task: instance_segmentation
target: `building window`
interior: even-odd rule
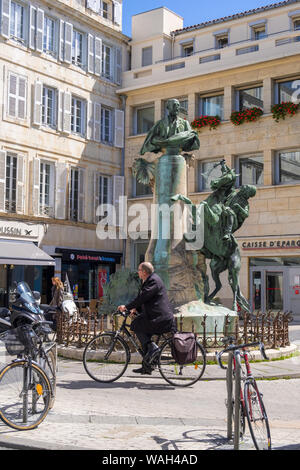
[[[143,50],[142,51],[142,66],[147,66],[152,65],[153,61],[153,57],[152,55],[153,53],[152,46],[141,49]]]
[[[278,153],[276,163],[276,167],[275,180],[276,184],[295,183],[300,183],[300,151],[299,151],[280,152]]]
[[[133,197],[140,197],[152,195],[152,191],[150,185],[146,185],[139,182],[137,180],[134,176],[133,178]]]
[[[55,20],[46,16],[44,18],[44,22],[43,43],[43,51],[46,53],[53,55],[55,54]]]
[[[260,87],[256,87],[240,90],[237,91],[237,109],[240,111],[254,107],[257,107],[263,110],[263,86],[258,86]]]
[[[200,115],[215,116],[219,116],[223,121],[224,117],[224,95],[216,95],[218,96],[202,97],[200,99],[200,107],[199,111]]]
[[[259,186],[263,185],[264,181],[264,172],[263,155],[252,155],[248,156],[239,157],[237,161],[237,175],[238,173],[237,182],[238,186],[246,185],[250,184],[251,185],[255,185]]]
[[[267,36],[266,31],[266,25],[264,22],[263,24],[259,24],[251,26],[251,39],[254,40],[259,40],[264,38]]]
[[[56,90],[52,88],[46,87],[48,86],[43,86],[42,105],[42,123],[43,125],[55,128],[56,124]]]
[[[104,204],[111,204],[112,200],[111,181],[111,177],[109,176],[99,175],[99,205]]]
[[[54,217],[54,193],[55,195],[54,186],[54,180],[55,168],[53,164],[44,162],[40,162],[40,215],[44,215],[50,217]]]
[[[283,102],[287,102],[291,101],[295,103],[299,102],[298,98],[299,94],[299,80],[291,80],[289,81],[279,82],[276,84],[275,91],[276,95],[275,97],[275,101],[278,105],[279,104]]]
[[[23,42],[25,38],[25,31],[24,33],[25,27],[25,10],[24,6],[20,5],[20,4],[13,1],[11,1],[10,6],[10,36],[14,39]]]
[[[85,102],[82,100],[75,97],[72,97],[71,118],[71,132],[74,133],[79,134],[83,136],[85,133]]]
[[[8,101],[7,112],[8,116],[15,118],[24,119],[26,118],[26,102],[27,78],[23,77],[10,72],[8,75]]]
[[[112,143],[112,110],[104,107],[103,107],[101,109],[101,138],[102,142],[108,143]]]
[[[216,47],[217,49],[221,49],[227,47],[229,44],[229,40],[228,33],[227,33],[223,35],[216,36]]]
[[[134,243],[133,247],[134,247],[133,251],[134,255],[133,265],[133,269],[137,269],[140,264],[145,261],[145,255],[149,244],[148,240],[147,242],[140,242]]]
[[[72,63],[77,66],[82,67],[83,67],[83,34],[78,31],[73,29],[72,46]]]
[[[108,19],[108,3],[103,1],[102,4],[102,14],[103,18]]]
[[[293,29],[296,30],[300,30],[300,20],[299,18],[294,20],[293,21]]]
[[[147,133],[151,128],[154,124],[154,106],[149,106],[145,107],[135,108],[134,119],[135,119],[134,126],[134,134],[140,134]]]
[[[179,116],[183,118],[186,118],[188,114],[188,99],[186,98],[177,98],[180,104],[179,115]],[[166,117],[168,114],[167,105],[167,101],[166,99],[163,103],[163,117]]]
[[[198,169],[198,183],[199,191],[211,191],[211,182],[215,179],[220,178],[218,177],[222,176],[221,167],[219,164],[220,159],[219,161],[205,162],[199,162]]]
[[[189,42],[191,43],[182,44],[182,57],[188,57],[193,55],[194,53],[194,47],[193,42]]]
[[[8,154],[6,158],[6,181],[5,204],[5,211],[10,212],[16,213],[16,204],[17,182],[17,156]]]
[[[112,80],[112,58],[113,56],[112,51],[112,47],[108,46],[109,45],[102,44],[102,75],[109,80]]]

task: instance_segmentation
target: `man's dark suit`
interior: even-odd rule
[[[133,321],[131,325],[131,328],[137,335],[140,339],[140,333],[147,335],[150,341],[152,335],[165,333],[175,329],[175,323],[173,311],[168,299],[166,288],[158,275],[153,272],[144,282],[138,296],[133,301],[126,305],[126,310],[136,309],[141,312]]]

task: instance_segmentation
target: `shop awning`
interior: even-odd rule
[[[47,266],[55,266],[55,260],[42,250],[36,246],[33,242],[12,240],[0,240],[0,264],[26,265]]]

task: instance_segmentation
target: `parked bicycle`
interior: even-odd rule
[[[123,318],[120,328],[114,332],[105,332],[100,334],[90,341],[86,346],[83,355],[83,361],[84,367],[87,373],[93,380],[104,383],[110,383],[116,381],[125,373],[131,358],[130,343],[134,349],[144,359],[143,351],[129,330],[126,322],[130,312],[121,312],[117,311],[113,315],[121,315]],[[171,385],[184,387],[192,385],[202,377],[206,366],[206,357],[204,349],[197,339],[197,359],[192,363],[181,365],[174,360],[172,353],[172,338],[162,334],[162,342],[159,347],[160,336],[157,341],[158,348],[148,363],[153,369],[157,367],[162,377]]]
[[[271,440],[270,429],[267,415],[263,401],[263,395],[259,390],[257,383],[252,374],[249,361],[249,355],[248,348],[259,346],[261,354],[264,359],[268,360],[265,351],[263,342],[255,342],[247,344],[238,345],[234,344],[234,337],[224,338],[224,343],[230,344],[222,351],[216,354],[217,360],[221,369],[227,369],[222,363],[221,358],[224,353],[228,352],[228,365],[227,377],[228,397],[227,401],[229,430],[234,422],[235,432],[234,431],[235,448],[238,448],[239,439],[242,438],[245,432],[245,424],[247,420],[251,436],[256,449],[259,450],[271,450]],[[244,360],[245,368],[242,367],[241,357]],[[243,389],[240,382],[244,382],[244,387]],[[233,382],[235,382],[235,386],[233,388]]]
[[[0,418],[4,423],[13,428],[19,430],[28,430],[36,428],[46,417],[49,410],[53,405],[55,397],[56,373],[56,345],[49,343],[45,345],[44,340],[48,332],[46,328],[49,322],[42,321],[38,321],[29,325],[25,324],[13,329],[0,334],[0,339],[3,343],[7,352],[11,355],[18,355],[18,358],[14,360],[0,371]]]

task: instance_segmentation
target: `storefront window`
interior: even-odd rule
[[[6,305],[7,285],[7,269],[6,265],[0,265],[0,307],[4,307]]]
[[[102,298],[104,293],[103,289],[105,284],[109,281],[111,271],[110,270],[110,266],[106,265],[101,265],[94,263],[86,263],[66,264],[62,264],[62,280],[64,281],[67,274],[75,301],[76,299],[83,299],[87,301],[94,299]]]

